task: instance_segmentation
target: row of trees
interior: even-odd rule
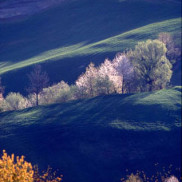
[[[170,81],[172,74],[172,65],[166,56],[167,50],[165,44],[158,40],[148,40],[145,42],[140,42],[136,45],[135,49],[124,53],[118,53],[112,61],[108,59],[98,67],[96,68],[92,63],[87,67],[86,72],[81,75],[76,82],[76,85],[80,90],[83,95],[95,96],[103,94],[118,93],[130,93],[137,92],[152,91],[165,88]]]
[[[86,98],[115,93],[130,93],[152,91],[165,88],[169,84],[172,74],[172,67],[179,58],[180,50],[174,43],[171,36],[166,33],[160,33],[158,40],[148,40],[145,42],[140,42],[136,45],[134,50],[130,50],[126,52],[117,54],[113,60],[106,59],[101,65],[97,67],[92,63],[90,63],[85,72],[79,76],[74,85],[69,85],[63,81],[62,81],[47,88],[49,79],[47,74],[41,70],[40,65],[35,66],[34,70],[28,75],[30,82],[28,89],[29,95],[25,97],[18,93],[9,93],[3,101],[1,101],[0,107],[4,110],[15,110],[40,105],[38,104],[43,104],[59,102],[65,102],[71,100]],[[0,84],[0,91],[4,89]]]

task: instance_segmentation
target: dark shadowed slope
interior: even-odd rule
[[[59,169],[64,175],[65,181],[74,182],[102,182],[119,181],[121,176],[125,174],[125,169],[128,168],[130,172],[136,169],[142,169],[149,173],[155,172],[154,163],[159,162],[159,167],[173,164],[175,168],[180,166],[181,152],[180,146],[181,114],[181,87],[176,87],[168,90],[163,90],[151,93],[144,93],[132,95],[113,95],[93,98],[86,100],[74,101],[69,103],[44,106],[13,112],[0,113],[0,148],[5,149],[10,153],[21,154],[25,155],[27,160],[39,165],[42,168],[46,168],[49,163],[54,169]]]
[[[64,2],[64,0],[0,0],[0,21],[2,21],[5,19],[11,19],[22,18],[25,16],[29,16],[34,14],[51,7]]]

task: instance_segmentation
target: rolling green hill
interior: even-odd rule
[[[115,0],[114,1],[108,0],[97,0],[92,1],[88,0],[79,0],[75,1],[66,1],[59,6],[23,19],[13,19],[5,20],[0,22],[0,72],[6,85],[6,92],[11,91],[19,91],[23,92],[23,88],[27,85],[26,73],[30,71],[32,65],[40,62],[49,74],[52,82],[56,82],[62,79],[71,83],[74,82],[78,75],[83,71],[90,61],[97,63],[103,61],[105,57],[113,57],[117,51],[121,51],[134,46],[138,41],[150,38],[156,38],[158,33],[165,31],[173,33],[181,31],[181,10],[179,1],[162,1],[134,0],[127,0],[123,1]]]
[[[56,104],[31,108],[19,111],[0,113],[0,149],[6,149],[8,153],[22,154],[26,156],[26,160],[30,161],[34,164],[38,164],[41,169],[45,169],[49,165],[55,169],[59,169],[64,176],[64,181],[75,182],[99,182],[120,181],[121,177],[126,175],[126,171],[127,167],[131,173],[137,169],[142,170],[149,174],[157,170],[154,166],[155,163],[159,163],[158,168],[172,164],[175,168],[180,166],[181,153],[180,144],[181,140],[180,136],[181,126],[181,87],[175,87],[167,90],[162,90],[150,93],[144,93],[131,95],[112,95],[70,102],[62,104]]]

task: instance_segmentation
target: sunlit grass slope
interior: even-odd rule
[[[114,54],[127,48],[133,48],[139,41],[143,41],[147,39],[153,39],[157,38],[158,34],[165,31],[172,33],[180,32],[181,26],[181,18],[178,18],[152,24],[117,35],[104,40],[88,44],[84,42],[73,45],[58,48],[44,52],[32,58],[13,63],[11,62],[1,62],[0,70],[0,74],[4,75],[5,82],[8,82],[10,86],[7,86],[7,90],[11,90],[18,91],[23,91],[24,87],[25,87],[27,82],[26,73],[30,72],[31,68],[30,66],[37,63],[44,63],[43,66],[45,70],[49,73],[52,82],[56,82],[62,79],[71,83],[83,72],[85,68],[91,61],[97,63],[103,62],[106,57],[113,58]],[[180,84],[180,76],[176,76],[173,82],[175,84]],[[174,73],[179,75],[180,68]],[[13,72],[9,72],[18,69],[20,70]],[[16,85],[19,85],[18,89]]]
[[[41,54],[26,60],[19,61],[18,63],[9,63],[5,64],[4,62],[1,64],[0,73],[1,74],[11,71],[18,68],[21,68],[32,65],[32,64],[44,62],[49,60],[54,61],[54,60],[58,60],[60,61],[65,59],[63,58],[72,58],[77,57],[86,56],[90,55],[91,56],[99,54],[103,54],[107,55],[107,54],[124,50],[128,48],[132,48],[138,43],[136,42],[142,41],[148,39],[153,39],[157,38],[158,34],[165,31],[169,32],[174,34],[175,33],[180,31],[181,27],[181,18],[177,18],[177,19],[168,20],[163,22],[160,22],[152,24],[120,34],[116,36],[111,37],[107,39],[93,43],[87,44],[83,42],[76,44],[59,48],[51,50],[44,52]]]
[[[56,82],[62,79],[71,82],[75,81],[76,77],[82,72],[90,61],[101,62],[106,57],[113,57],[116,52],[132,47],[140,40],[144,40],[150,38],[156,38],[158,33],[162,31],[173,32],[179,32],[180,28],[180,19],[175,19],[181,16],[180,1],[162,1],[134,0],[121,1],[115,0],[114,1],[108,0],[80,0],[76,1],[66,1],[58,7],[50,9],[42,13],[37,14],[24,20],[5,20],[0,22],[0,73],[7,84],[6,92],[13,90],[22,92],[27,82],[25,75],[32,65],[36,63],[42,63],[50,75],[52,82]],[[17,83],[18,87],[13,83]]]
[[[13,152],[18,155],[22,154],[28,157],[26,159],[36,164],[37,162],[41,168],[46,168],[48,164],[55,169],[60,169],[60,172],[64,174],[65,181],[74,182],[98,182],[103,181],[107,182],[114,181],[118,181],[125,173],[126,167],[130,172],[136,169],[144,170],[148,173],[154,173],[154,163],[159,162],[159,167],[173,164],[175,168],[180,166],[180,160],[181,156],[180,151],[181,111],[181,87],[176,87],[171,89],[158,91],[150,93],[145,93],[130,95],[113,95],[93,98],[84,100],[74,101],[68,103],[43,106],[28,109],[20,111],[0,113],[0,149],[6,149],[9,153]]]
[[[179,17],[181,16],[180,3],[176,3],[162,0],[161,2],[156,1],[152,2],[147,0],[129,0],[121,2],[117,0],[92,0],[94,1],[86,0],[71,1],[67,1],[58,7],[48,10],[43,13],[37,14],[27,19],[20,21],[15,21],[5,22],[1,21],[0,25],[1,27],[0,31],[1,41],[1,60],[8,61],[14,63],[37,55],[48,50],[51,50],[55,48],[64,47],[77,44],[81,42],[86,42],[87,44],[91,42],[96,42],[142,26],[152,23]]]

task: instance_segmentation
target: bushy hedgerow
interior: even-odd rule
[[[144,42],[139,42],[132,51],[130,50],[124,53],[118,53],[113,60],[106,59],[101,65],[96,67],[93,63],[90,63],[85,72],[79,76],[74,85],[69,85],[63,81],[46,88],[43,88],[48,81],[46,72],[41,73],[40,66],[37,66],[31,74],[31,79],[30,79],[32,87],[29,89],[30,93],[27,98],[18,93],[9,93],[0,104],[0,111],[14,110],[23,109],[29,107],[46,104],[66,102],[71,100],[87,98],[115,93],[123,94],[124,93],[131,93],[151,91],[157,90],[165,88],[169,85],[172,74],[172,65],[168,59],[169,56],[172,62],[172,58],[178,59],[180,50],[173,45],[173,42],[169,35],[164,33],[159,35],[159,40],[148,40]],[[167,58],[167,47],[171,50],[169,55],[169,49]]]
[[[3,99],[1,106],[3,111],[4,109],[4,111],[11,110],[17,110],[26,108],[30,106],[30,104],[27,98],[23,97],[20,93],[14,93],[12,92],[8,94],[4,100]]]

